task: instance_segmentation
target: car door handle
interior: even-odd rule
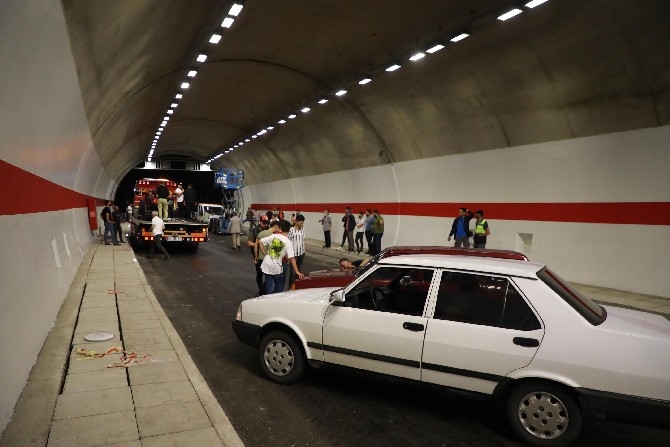
[[[423,324],[407,322],[403,322],[403,329],[409,330],[410,331],[419,332],[424,330],[424,326]]]
[[[513,343],[520,346],[527,347],[538,347],[540,343],[539,344],[539,340],[531,338],[519,337],[514,337],[513,339]]]

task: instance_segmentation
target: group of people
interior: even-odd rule
[[[276,219],[271,219],[267,214],[260,217],[257,225],[251,224],[249,231],[247,243],[251,252],[256,270],[256,280],[258,288],[258,296],[277,293],[291,287],[296,279],[304,276],[300,270],[304,261],[305,253],[304,216],[298,212],[293,219],[293,223],[279,218],[279,212]]]
[[[121,224],[123,220],[123,211],[120,210],[118,205],[111,201],[108,201],[106,205],[101,212],[100,216],[103,220],[104,228],[103,241],[105,245],[120,245],[121,243],[125,243],[122,236],[122,231]],[[111,233],[111,243],[109,236]]]
[[[464,207],[459,208],[459,216],[455,218],[452,224],[451,230],[447,239],[449,242],[454,236],[454,247],[470,248],[470,237],[473,237],[473,247],[484,249],[487,241],[487,236],[491,234],[488,223],[484,218],[484,211],[480,209],[473,212]],[[474,231],[470,230],[470,221],[475,217],[475,222]]]
[[[171,218],[180,219],[192,219],[197,209],[198,197],[196,190],[189,183],[186,190],[180,182],[173,192],[170,191],[165,182],[161,182],[156,188],[156,190],[149,190],[143,193],[143,200],[140,201],[138,212],[141,217],[150,212],[157,211],[159,219],[167,220]]]
[[[347,244],[347,252],[354,252],[361,254],[364,248],[363,240],[364,236],[367,242],[368,250],[365,254],[375,255],[381,252],[381,243],[384,232],[384,220],[378,210],[373,210],[369,209],[359,212],[356,218],[352,213],[350,207],[346,207],[344,215],[341,220],[343,224],[343,234],[340,249],[344,249],[345,241]],[[329,210],[325,210],[323,216],[319,221],[322,225],[324,236],[324,244],[323,248],[331,248],[331,233],[333,225],[333,221]]]

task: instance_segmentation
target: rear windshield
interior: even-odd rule
[[[606,317],[605,309],[577,290],[567,281],[563,279],[548,269],[545,268],[538,272],[538,277],[588,321],[593,325],[597,325],[603,322]]]

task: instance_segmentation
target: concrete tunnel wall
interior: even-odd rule
[[[653,216],[653,202],[669,202],[668,153],[670,126],[426,159],[344,171],[335,165],[332,173],[253,185],[244,190],[245,203],[280,205],[286,212],[298,208],[306,214],[308,238],[323,238],[318,220],[324,207],[331,208],[334,224],[333,241],[339,242],[341,235],[339,220],[344,206],[380,208],[386,219],[385,246],[396,244],[444,244],[457,206],[484,207],[493,232],[488,247],[514,249],[527,252],[532,260],[549,263],[570,280],[670,297],[670,261],[665,254],[670,234],[669,216]],[[86,200],[109,198],[120,180],[108,176],[91,139],[60,1],[54,0],[6,0],[0,3],[0,57],[3,62],[0,89],[0,186],[7,198],[0,210],[0,355],[3,359],[0,388],[0,431],[7,425],[19,395],[86,251],[97,240],[88,227]],[[545,203],[568,215],[568,220],[537,211],[514,217],[518,204],[526,210]],[[590,211],[607,204],[607,217],[594,222]],[[576,211],[568,203],[586,204]],[[469,181],[458,180],[467,171]]]

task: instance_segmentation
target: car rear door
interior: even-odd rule
[[[439,273],[440,277],[434,306],[430,311],[432,317],[428,323],[422,360],[422,381],[482,393],[491,393],[500,380],[511,371],[528,365],[537,351],[544,333],[541,321],[519,291],[508,278],[491,275],[443,270]]]
[[[427,298],[433,276],[434,269],[397,266],[383,267],[375,269],[345,294],[345,305],[331,305],[326,312],[323,328],[324,362],[416,380],[420,380],[420,364],[427,319],[424,315]]]

